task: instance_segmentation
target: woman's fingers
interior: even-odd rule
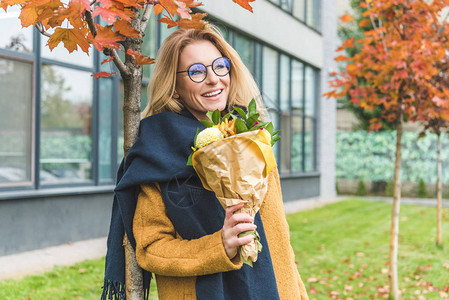
[[[248,214],[244,213],[234,213],[239,209],[243,207],[243,204],[239,204],[226,208],[226,216],[224,221],[222,235],[224,247],[228,257],[232,259],[237,253],[238,247],[249,243],[254,240],[254,235],[250,234],[242,237],[238,237],[239,234],[243,232],[256,230],[257,226],[253,223],[255,219]]]

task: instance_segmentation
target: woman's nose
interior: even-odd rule
[[[212,68],[212,66],[209,67],[211,68],[207,70],[206,78],[205,82],[208,84],[214,84],[218,83],[219,79],[219,76],[216,75]]]

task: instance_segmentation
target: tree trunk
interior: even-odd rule
[[[124,155],[126,156],[130,149],[137,139],[139,130],[140,118],[141,95],[142,85],[142,77],[143,75],[142,66],[134,63],[132,56],[126,55],[125,62],[128,72],[127,74],[121,74],[124,86],[124,103],[123,107],[124,127]],[[139,300],[144,299],[143,278],[142,270],[136,260],[135,252],[125,234],[124,238],[125,256],[125,266],[126,270],[125,274],[126,296],[126,300]],[[142,38],[127,38],[123,43],[125,50],[131,49],[140,53],[141,51]],[[132,27],[140,31],[140,11],[135,8],[135,17],[131,20]]]
[[[390,299],[398,300],[399,298],[398,275],[397,270],[398,246],[399,221],[401,190],[400,168],[401,164],[401,150],[402,128],[402,114],[399,114],[397,125],[396,148],[395,166],[394,175],[394,194],[392,211],[391,224],[390,253],[389,269],[390,289]]]
[[[438,147],[437,150],[437,238],[436,242],[437,246],[442,246],[442,183],[441,179],[442,175],[442,171],[441,150],[441,134],[437,134]]]

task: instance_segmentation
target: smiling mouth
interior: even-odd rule
[[[222,94],[220,93],[224,90],[221,89],[213,92],[202,94],[203,97],[211,97],[215,96],[219,94]]]

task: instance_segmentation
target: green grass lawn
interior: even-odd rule
[[[287,217],[291,231],[291,239],[302,278],[309,292],[310,299],[381,299],[388,296],[388,266],[391,204],[350,200],[329,205],[318,209],[291,214]],[[444,210],[444,225],[443,229],[445,248],[436,248],[435,243],[435,208],[402,205],[401,209],[399,263],[399,280],[404,299],[444,299],[449,292],[449,209]],[[0,281],[0,300],[15,299],[45,300],[62,299],[99,299],[104,269],[104,259],[84,261],[71,267],[56,267],[52,271],[39,275],[28,276],[20,280],[8,280]],[[153,284],[150,299],[157,299],[156,292]]]
[[[310,299],[380,299],[388,297],[388,271],[391,204],[356,200],[351,200],[329,205],[318,209],[291,214],[287,218],[290,225],[292,245],[295,251],[298,268],[309,293]],[[436,208],[403,205],[401,208],[400,223],[398,268],[400,288],[403,294],[403,299],[443,299],[449,292],[449,209],[444,210],[444,224],[443,228],[445,249],[437,248],[435,244],[436,236]]]

